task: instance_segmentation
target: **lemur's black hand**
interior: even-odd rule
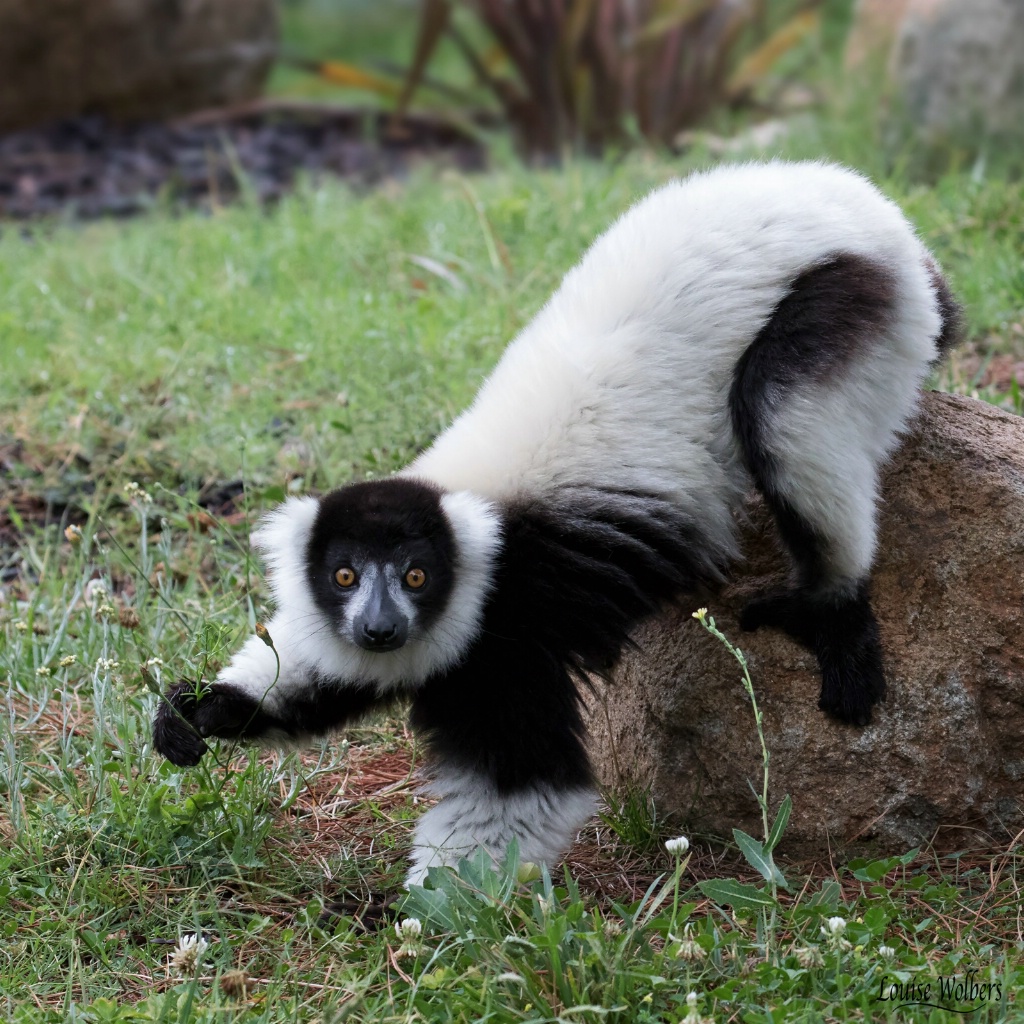
[[[216,736],[227,738],[241,737],[259,713],[259,707],[251,697],[224,685],[214,684],[201,690],[197,700],[195,683],[185,681],[176,684],[169,689],[159,707],[153,724],[153,735],[155,748],[176,766],[195,766],[209,749],[203,737]]]

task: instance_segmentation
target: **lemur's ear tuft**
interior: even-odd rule
[[[263,516],[256,531],[252,535],[252,545],[266,555],[269,561],[274,562],[280,554],[290,557],[297,556],[304,560],[306,546],[319,509],[319,501],[315,498],[307,496],[290,498]]]
[[[272,590],[279,605],[303,600],[306,584],[307,553],[310,536],[320,509],[320,500],[308,497],[290,498],[264,516],[252,537],[252,545],[261,552],[269,573]]]

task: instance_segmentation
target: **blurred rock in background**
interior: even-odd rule
[[[260,94],[276,53],[278,34],[275,0],[0,0],[0,132],[79,114],[100,114],[119,119],[157,118],[247,100]]]
[[[1024,145],[1024,1],[1014,0],[858,0],[845,58],[849,69],[884,67],[894,92],[895,107],[928,147],[974,150]]]

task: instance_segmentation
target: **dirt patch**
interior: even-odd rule
[[[387,112],[354,110],[314,104],[262,101],[233,109],[211,111],[172,121],[118,124],[99,117],[82,117],[35,129],[0,135],[0,217],[23,219],[66,213],[78,218],[135,215],[159,205],[212,208],[243,196],[265,203],[274,201],[289,191],[301,175],[316,180],[331,176],[362,186],[407,173],[412,165],[426,158],[465,170],[482,170],[486,159],[481,143],[462,129],[434,118],[408,116],[397,126]]]

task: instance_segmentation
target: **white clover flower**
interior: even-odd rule
[[[879,954],[885,959],[891,960],[895,957],[896,951],[893,947],[886,945],[880,945],[878,949]]]
[[[846,928],[846,920],[838,916],[829,918],[820,929],[821,934],[834,949],[846,951],[852,948],[850,942],[843,938],[843,934]]]
[[[677,857],[681,857],[686,854],[690,846],[689,839],[685,836],[680,836],[666,841],[665,846],[666,850],[672,855]]]
[[[417,918],[409,917],[396,924],[395,929],[401,944],[395,954],[396,958],[400,959],[405,957],[414,958],[420,953],[420,939],[423,929],[422,922]]]
[[[404,942],[409,942],[417,940],[422,935],[422,923],[419,919],[412,917],[406,918],[396,925],[396,931],[400,940]]]
[[[169,958],[169,967],[182,976],[194,973],[198,966],[200,959],[207,949],[209,945],[205,939],[196,934],[189,934],[183,936]]]
[[[677,939],[669,933],[669,940],[680,943],[675,954],[677,958],[692,962],[703,960],[706,956],[706,952],[692,936],[692,925],[688,924],[685,929],[683,939]]]
[[[699,998],[697,991],[692,991],[687,994],[686,1001],[688,1011],[686,1015],[683,1019],[682,1024],[714,1024],[713,1018],[702,1016],[697,1009]]]
[[[795,949],[794,954],[801,967],[805,969],[811,969],[823,966],[824,962],[824,958],[818,946],[802,946]]]

